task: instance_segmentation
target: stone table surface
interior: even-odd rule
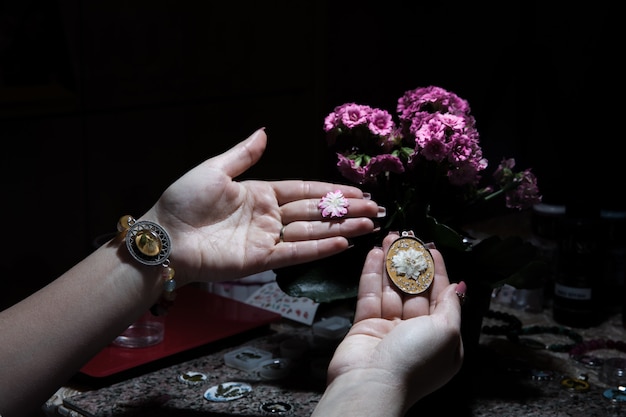
[[[181,359],[142,373],[95,387],[81,381],[67,387],[68,393],[56,411],[65,415],[102,417],[115,416],[258,416],[274,415],[309,416],[316,405],[324,389],[325,368],[336,342],[316,338],[309,327],[285,321],[271,325],[260,333],[219,346],[192,353],[195,357]],[[532,349],[510,341],[505,336],[481,334],[479,346],[471,362],[447,385],[415,405],[406,415],[447,415],[485,417],[517,416],[534,417],[609,417],[626,416],[626,405],[608,400],[602,394],[611,387],[599,379],[599,368],[591,368],[572,360],[566,352],[554,352],[544,349]],[[310,349],[299,359],[294,359],[291,373],[283,379],[265,380],[253,372],[241,371],[224,364],[224,355],[241,346],[252,346],[271,352],[276,358],[281,356],[280,345],[285,339],[305,340]],[[234,401],[214,402],[206,400],[203,395],[208,388],[230,381],[244,382],[252,386],[252,392]],[[576,330],[586,342],[595,339],[625,340],[625,332],[620,315],[615,315],[598,327]],[[551,312],[528,313],[491,303],[492,309],[515,315],[526,326],[537,325],[552,326]],[[589,389],[580,392],[566,387],[561,383],[564,378],[584,378],[589,384]],[[189,385],[180,381],[179,376],[186,372],[205,373],[207,380],[197,385]],[[561,335],[541,334],[532,336],[546,344],[567,342]],[[605,349],[592,352],[598,357],[626,357],[626,352]],[[483,324],[503,324],[496,320],[485,318]],[[274,405],[273,412],[263,411],[263,404],[269,409]]]
[[[534,349],[511,341],[501,335],[489,335],[482,333],[480,340],[480,357],[473,369],[473,375],[469,378],[473,385],[471,398],[468,402],[468,416],[515,416],[560,417],[609,417],[626,416],[626,402],[615,402],[608,399],[602,394],[609,389],[618,388],[605,383],[599,376],[601,367],[590,367],[572,359],[568,352],[556,352],[545,349]],[[609,340],[626,342],[626,329],[622,326],[622,314],[616,314],[597,327],[582,329],[565,328],[582,336],[584,344],[594,340]],[[547,309],[537,313],[531,313],[492,304],[492,310],[508,313],[520,319],[524,327],[535,326],[564,328],[553,321],[551,311]],[[547,333],[527,336],[547,346],[575,343],[566,336]],[[626,352],[612,349],[598,349],[587,353],[601,359],[616,357],[626,358]],[[589,384],[588,390],[574,390],[568,383],[573,379],[581,379]],[[484,317],[483,325],[503,325],[502,321]]]

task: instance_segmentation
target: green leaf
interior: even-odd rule
[[[461,235],[453,229],[444,224],[440,223],[433,217],[427,215],[426,224],[428,234],[435,243],[437,247],[448,248],[453,250],[464,251],[468,250],[468,246]]]
[[[321,260],[274,270],[277,282],[282,291],[294,297],[307,297],[319,303],[324,303],[356,297],[363,265],[368,252],[375,245],[375,235],[355,239],[355,246],[339,254]]]

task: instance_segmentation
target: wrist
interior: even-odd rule
[[[123,242],[116,238],[110,243],[116,247],[111,249],[115,252],[115,258],[118,263],[111,273],[111,276],[115,278],[115,282],[117,286],[123,279],[126,295],[137,305],[136,307],[142,306],[140,311],[145,311],[158,302],[162,293],[163,287],[160,281],[155,275],[160,267],[143,265],[137,262],[128,252]],[[108,248],[101,248],[98,250],[108,250]]]
[[[388,379],[368,370],[354,370],[337,377],[328,385],[321,399],[312,416],[338,416],[345,417],[369,415],[403,416],[413,403],[407,401],[407,392],[405,387],[398,383],[388,383]]]
[[[123,215],[117,223],[118,239],[128,252],[135,262],[144,266],[158,268],[154,271],[155,277],[162,287],[161,297],[150,309],[155,316],[165,314],[175,299],[175,292],[177,284],[174,279],[175,271],[170,265],[170,256],[172,249],[172,244],[170,236],[164,228],[155,222],[144,220],[138,221],[129,215]]]
[[[168,258],[172,267],[175,269],[175,275],[176,287],[180,288],[195,281],[189,278],[195,269],[188,266],[189,261],[187,256],[181,255],[184,251],[193,253],[196,249],[188,249],[189,238],[188,237],[188,232],[182,231],[180,225],[172,222],[169,216],[157,216],[157,211],[153,208],[135,220],[138,221],[146,221],[156,223],[166,230],[170,239],[171,252]]]

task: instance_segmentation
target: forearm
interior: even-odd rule
[[[394,417],[402,417],[412,404],[406,404],[406,387],[399,382],[393,385],[382,383],[376,378],[370,375],[353,371],[337,378],[328,386],[311,417],[330,417],[334,416],[345,417],[379,416]]]
[[[22,414],[24,406],[37,407],[45,401],[92,357],[111,341],[158,299],[162,290],[162,282],[157,267],[144,266],[131,259],[119,242],[113,242],[102,247],[50,284],[23,301],[0,313],[0,333],[3,339],[12,343],[0,343],[0,361],[2,372],[0,380],[0,414],[5,417]]]

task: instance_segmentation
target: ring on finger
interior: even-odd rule
[[[283,225],[280,230],[279,235],[279,241],[282,242],[284,241],[284,231],[286,226]]]

